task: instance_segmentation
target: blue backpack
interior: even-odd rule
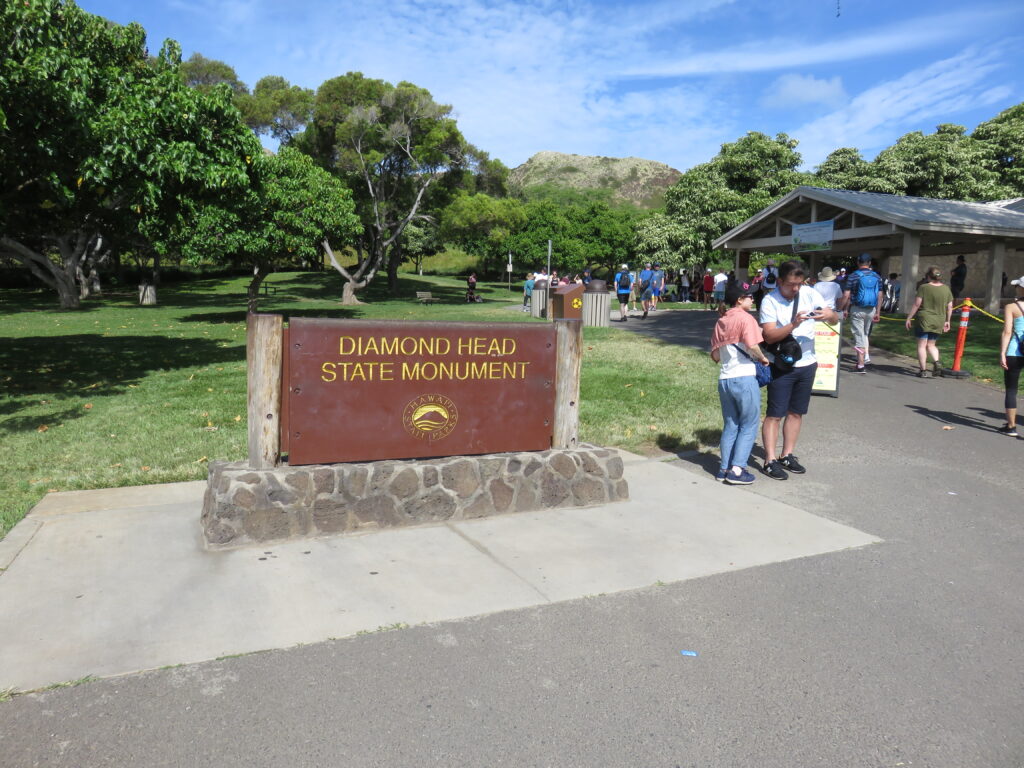
[[[854,304],[861,307],[873,307],[877,305],[877,298],[881,283],[879,276],[873,271],[860,270],[858,274],[857,294],[854,298]]]

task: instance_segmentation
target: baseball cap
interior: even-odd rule
[[[744,282],[740,283],[738,282],[727,286],[725,293],[725,302],[727,306],[733,306],[742,296],[752,296],[756,290],[750,283]]]
[[[872,256],[868,253],[862,253],[857,257],[858,264],[866,264],[871,262]]]
[[[627,269],[629,268],[627,264],[623,263],[620,268],[621,269]]]
[[[1024,286],[1024,274],[1022,276],[1016,279],[1011,280],[1009,284],[1016,286]]]

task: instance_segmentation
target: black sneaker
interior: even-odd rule
[[[1018,433],[1015,426],[1009,425],[1005,425],[998,428],[998,433],[1004,435],[1012,437],[1017,437]]]
[[[792,473],[799,474],[805,473],[805,468],[801,465],[793,454],[789,454],[780,460],[781,465],[787,470]]]
[[[642,319],[644,319],[648,317],[648,311],[646,308],[643,312],[641,320]]]
[[[863,366],[855,366],[855,372],[861,374],[866,374],[866,367],[862,365]]]
[[[784,480],[788,479],[788,474],[783,470],[782,465],[777,459],[764,464],[761,469],[762,473],[772,479],[779,480]]]

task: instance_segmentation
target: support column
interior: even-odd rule
[[[578,447],[580,378],[582,353],[582,322],[577,320],[556,319],[554,323],[556,331],[556,346],[555,399],[553,422],[552,447],[556,449],[574,449]]]
[[[905,230],[903,234],[903,243],[900,280],[901,284],[900,312],[908,313],[916,297],[916,285],[919,278],[919,267],[920,233]]]
[[[736,276],[737,282],[749,282],[750,251],[736,250],[734,262],[734,269]]]
[[[1005,240],[993,240],[988,251],[987,268],[987,294],[985,302],[985,309],[994,314],[998,313],[1000,307],[1001,287],[1001,279],[1004,269],[1006,250]]]

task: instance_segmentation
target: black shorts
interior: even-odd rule
[[[767,402],[766,417],[781,418],[790,413],[802,415],[807,413],[817,366],[816,362],[810,365],[793,368],[785,372],[779,371],[773,364],[771,367],[773,378],[771,383],[767,385]]]
[[[630,296],[630,291],[617,291],[618,300],[620,304],[624,304],[628,303]]]

